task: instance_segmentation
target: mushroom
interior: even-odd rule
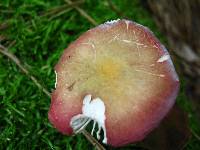
[[[173,65],[169,54],[166,49],[153,34],[149,29],[130,20],[117,20],[107,22],[92,29],[83,34],[66,49],[55,67],[56,75],[56,89],[53,91],[51,104],[48,116],[50,121],[54,127],[64,134],[71,135],[74,133],[78,133],[87,126],[93,120],[93,128],[90,134],[96,133],[97,138],[105,143],[116,147],[142,140],[155,128],[169,111],[175,102],[176,97],[179,89],[179,80]],[[96,125],[98,125],[98,131],[94,130]],[[100,132],[102,132],[103,137],[100,137]]]

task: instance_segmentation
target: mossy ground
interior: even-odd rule
[[[94,26],[88,20],[83,17],[74,9],[69,9],[61,14],[52,14],[45,16],[41,16],[46,12],[51,9],[65,4],[64,0],[58,0],[54,1],[46,0],[2,0],[0,3],[0,25],[6,23],[7,28],[0,30],[0,36],[7,39],[0,42],[5,46],[9,46],[8,42],[14,41],[15,45],[10,45],[9,50],[16,55],[30,72],[34,76],[38,79],[41,84],[51,92],[54,88],[55,76],[53,68],[57,62],[63,51],[66,47],[82,33]],[[57,150],[64,149],[68,150],[73,149],[79,150],[88,149],[94,149],[90,143],[81,135],[70,137],[63,136],[54,129],[48,120],[47,114],[50,103],[50,99],[24,74],[21,71],[13,62],[0,54],[0,149],[6,149],[10,150],[15,149],[23,150],[34,149],[55,149]],[[166,43],[164,36],[160,34],[150,14],[142,7],[138,1],[120,0],[113,1],[123,15],[130,19],[149,27],[163,43]],[[107,0],[86,0],[80,7],[90,14],[99,24],[109,20],[120,18],[109,6]],[[200,128],[197,120],[193,113],[192,108],[184,93],[184,86],[183,79],[181,76],[181,90],[177,101],[179,105],[187,111],[190,122],[190,128],[197,133],[200,133]],[[193,136],[186,144],[185,149],[190,149],[195,150],[200,149],[199,140]]]

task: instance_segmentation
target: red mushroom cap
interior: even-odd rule
[[[115,21],[107,22],[92,29],[83,34],[66,49],[55,68],[57,75],[56,89],[52,94],[52,100],[49,112],[49,119],[53,126],[64,134],[71,135],[73,130],[70,124],[72,118],[78,114],[82,114],[83,100],[87,94],[91,94],[93,98],[98,97],[102,100],[105,106],[105,124],[107,140],[107,144],[114,146],[120,146],[142,140],[146,135],[156,127],[168,112],[175,102],[176,97],[179,89],[179,80],[169,55],[166,49],[158,40],[148,28],[128,20],[117,20]]]

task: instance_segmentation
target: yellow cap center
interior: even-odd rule
[[[120,65],[118,61],[115,61],[111,59],[107,59],[103,60],[97,63],[97,75],[99,75],[102,79],[111,81],[119,77],[122,65],[121,67],[121,63]]]

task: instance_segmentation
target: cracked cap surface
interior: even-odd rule
[[[164,55],[168,55],[167,51],[147,28],[133,22],[126,20],[119,20],[112,22],[106,23],[99,26],[88,31],[81,36],[66,49],[55,68],[57,75],[57,86],[52,95],[52,101],[49,113],[49,119],[58,130],[65,134],[72,135],[72,130],[70,126],[70,119],[74,116],[81,113],[83,97],[88,93],[100,98],[104,101],[106,109],[106,120],[105,124],[107,133],[108,144],[115,146],[120,146],[132,142],[138,141],[142,139],[155,127],[156,127],[172,106],[175,101],[179,86],[178,78],[171,61],[170,57],[161,62],[159,61]]]

